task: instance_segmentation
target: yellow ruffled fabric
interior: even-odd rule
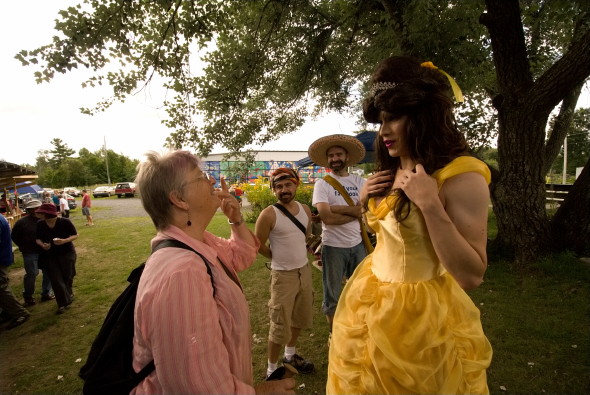
[[[335,315],[329,357],[327,394],[488,394],[486,370],[491,361],[492,349],[482,330],[479,311],[468,296],[438,261],[425,228],[424,220],[419,210],[414,205],[409,216],[402,224],[397,223],[390,212],[394,196],[382,200],[378,207],[371,201],[369,205],[369,219],[372,229],[377,230],[377,245],[374,252],[361,263],[343,290]],[[433,175],[441,187],[446,179],[465,172],[479,172],[490,182],[489,170],[483,162],[471,157],[459,157]]]

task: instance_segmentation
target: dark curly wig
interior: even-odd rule
[[[381,112],[391,117],[408,116],[407,140],[411,158],[424,166],[426,172],[430,174],[443,167],[457,157],[467,154],[467,146],[464,136],[458,129],[453,112],[453,101],[449,94],[450,86],[446,77],[440,71],[422,66],[419,60],[409,57],[394,56],[384,60],[378,65],[371,78],[371,87],[380,82],[396,83],[394,87],[372,91],[363,103],[363,111],[366,121],[370,123],[381,123]],[[377,171],[390,170],[393,177],[400,166],[400,159],[389,155],[388,151],[378,133],[375,142]],[[403,191],[398,190],[400,197],[393,208],[395,217],[400,223],[408,216],[410,209],[410,201]],[[385,191],[385,195],[391,191]]]

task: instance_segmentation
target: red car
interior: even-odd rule
[[[119,199],[123,196],[126,197],[134,197],[136,193],[136,184],[131,182],[124,182],[122,183],[117,183],[115,189],[115,193]]]

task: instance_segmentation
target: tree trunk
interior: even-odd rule
[[[562,100],[587,78],[590,72],[590,30],[584,29],[579,40],[574,40],[566,54],[534,81],[530,69],[518,0],[486,0],[486,11],[479,19],[489,30],[497,79],[498,93],[491,101],[498,112],[498,153],[499,175],[492,189],[492,196],[498,227],[499,244],[509,246],[514,255],[515,263],[521,266],[536,259],[541,254],[550,248],[550,229],[545,207],[544,153],[545,127],[550,113]]]
[[[498,152],[499,176],[492,189],[492,200],[498,228],[499,244],[509,246],[514,255],[515,264],[522,266],[538,257],[544,250],[549,239],[549,228],[545,210],[545,187],[543,165],[545,127],[549,111],[544,112],[529,98],[535,86],[529,69],[518,1],[485,0],[488,12],[482,15],[480,21],[489,28],[499,89],[499,94],[493,98],[493,104],[498,112]]]
[[[557,251],[568,249],[580,254],[590,254],[590,159],[589,159],[580,175],[555,215],[551,223],[551,232],[553,244]]]
[[[546,251],[549,239],[549,226],[545,208],[545,184],[543,174],[544,127],[546,123],[543,119],[536,119],[531,109],[508,105],[502,105],[499,110],[499,119],[498,160],[501,165],[499,177],[492,188],[492,200],[498,228],[499,243],[510,247],[514,255],[515,263],[521,266],[533,260]]]

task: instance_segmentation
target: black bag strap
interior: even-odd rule
[[[170,247],[179,248],[191,251],[201,257],[205,264],[207,271],[208,275],[210,276],[211,282],[213,289],[213,295],[215,298],[215,289],[212,272],[210,266],[212,265],[202,254],[195,250],[191,247],[184,243],[175,239],[165,239],[153,247],[151,254],[152,254],[160,249]]]
[[[276,203],[272,205],[277,208],[285,214],[306,236],[308,234],[307,233],[306,229],[302,223],[287,210],[284,206],[279,204],[280,203]]]
[[[155,364],[154,360],[151,360],[148,364],[137,373],[135,377],[136,381],[134,388],[140,383],[155,370]]]
[[[210,276],[214,292],[213,296],[215,296],[215,287],[213,281],[213,277],[212,272],[210,267],[211,263],[200,253],[184,243],[179,241],[175,239],[166,239],[156,245],[152,251],[152,255],[156,251],[162,248],[171,247],[181,248],[192,251],[201,257],[205,263],[207,268],[207,272]],[[228,277],[243,291],[242,287],[239,281],[234,273],[223,263],[218,256],[218,261]]]

